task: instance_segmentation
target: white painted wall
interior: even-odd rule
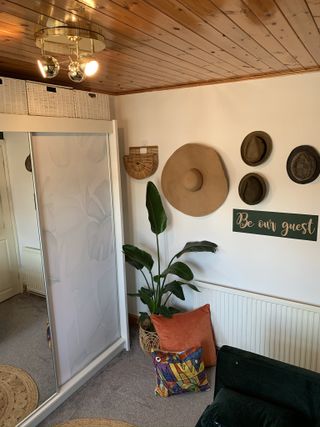
[[[232,209],[237,208],[296,213],[319,214],[320,202],[320,178],[308,185],[299,185],[290,180],[286,172],[286,160],[292,149],[298,145],[309,144],[320,150],[320,72],[298,75],[190,88],[120,96],[115,98],[115,111],[123,141],[123,152],[128,153],[128,146],[159,145],[159,169],[150,179],[160,188],[161,172],[166,161],[177,148],[189,142],[198,142],[214,147],[221,155],[228,173],[230,189],[227,199],[218,210],[207,216],[199,218],[190,217],[176,210],[164,200],[164,204],[169,217],[169,225],[167,233],[161,237],[161,243],[166,259],[182,248],[186,241],[208,239],[220,245],[217,254],[193,254],[188,257],[196,267],[194,271],[197,279],[260,293],[308,303],[320,304],[319,278],[320,274],[320,236],[316,242],[246,234],[232,232]],[[126,242],[135,244],[147,250],[154,250],[153,235],[150,230],[145,207],[145,192],[147,180],[138,181],[123,173],[126,223]],[[273,139],[273,150],[267,162],[255,168],[250,167],[243,162],[240,155],[241,142],[248,133],[255,130],[265,130]],[[251,207],[242,202],[238,195],[238,184],[243,175],[250,172],[261,173],[269,183],[269,194],[259,205]],[[135,300],[129,298],[129,312],[135,313],[145,307],[141,305],[137,306]],[[135,287],[135,276],[128,267],[128,284],[132,291]]]
[[[24,264],[22,247],[26,246],[39,249],[40,246],[34,199],[34,193],[32,175],[25,167],[25,160],[29,153],[29,147],[28,134],[21,132],[5,132],[4,136],[6,147],[12,198],[15,221],[21,262]]]

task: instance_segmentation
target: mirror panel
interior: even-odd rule
[[[25,370],[33,379],[37,386],[39,395],[38,400],[38,406],[57,392],[55,373],[53,367],[52,344],[47,307],[45,283],[43,272],[41,248],[34,194],[33,179],[29,163],[25,164],[26,160],[30,153],[29,138],[27,133],[4,132],[4,139],[0,141],[0,364],[13,366]]]

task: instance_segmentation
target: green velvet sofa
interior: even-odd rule
[[[320,427],[320,374],[239,349],[224,345],[218,352],[214,398],[213,403],[206,408],[195,427],[314,427]]]

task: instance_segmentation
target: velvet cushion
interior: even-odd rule
[[[222,388],[217,395],[213,403],[209,406],[206,409],[197,425],[199,427],[290,427],[311,427],[311,422],[307,418],[297,411],[249,396],[237,392],[226,388]]]
[[[210,389],[207,379],[202,358],[202,348],[192,348],[182,352],[175,353],[156,350],[151,352],[152,359],[155,369],[157,380],[157,385],[155,391],[156,394],[162,397],[167,397],[171,395],[179,394],[187,392],[195,392],[206,391]]]
[[[210,312],[210,304],[205,305],[192,311],[182,313],[178,313],[169,318],[159,315],[151,315],[152,322],[160,339],[160,346],[161,350],[176,352],[183,351],[192,347],[203,347],[203,360],[206,367],[216,365],[216,353],[212,326]]]

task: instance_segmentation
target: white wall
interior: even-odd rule
[[[6,132],[4,136],[6,147],[9,171],[9,175],[14,213],[20,256],[22,256],[22,247],[27,246],[39,249],[40,246],[34,199],[34,193],[32,175],[25,167],[25,158],[30,154],[29,147],[28,134],[21,132]],[[23,258],[21,260],[23,265]]]
[[[166,161],[177,148],[189,142],[198,142],[214,147],[222,157],[228,173],[230,189],[227,199],[219,209],[208,216],[196,218],[182,214],[163,200],[169,219],[168,232],[160,238],[167,258],[182,248],[186,241],[208,239],[220,245],[217,254],[194,254],[187,259],[199,267],[194,269],[197,279],[274,296],[320,305],[319,277],[320,273],[320,236],[317,242],[306,241],[232,232],[232,209],[237,208],[281,212],[319,214],[320,202],[320,178],[308,185],[299,185],[290,180],[286,171],[286,160],[292,149],[298,145],[309,144],[320,150],[320,72],[216,85],[121,96],[115,98],[116,116],[124,143],[123,150],[128,153],[128,146],[159,145],[159,169],[150,179],[160,188],[161,172]],[[124,173],[124,188],[126,224],[126,242],[135,244],[148,250],[154,250],[154,239],[149,226],[145,205],[145,192],[147,180],[137,181]],[[273,139],[273,150],[269,159],[263,164],[254,168],[245,164],[240,157],[241,142],[248,133],[255,130],[265,130]],[[261,203],[251,207],[242,202],[238,195],[238,184],[243,175],[250,172],[262,173],[269,184],[269,193]],[[145,308],[129,298],[129,311],[133,313]],[[129,288],[134,289],[135,278],[129,269],[128,280]]]

